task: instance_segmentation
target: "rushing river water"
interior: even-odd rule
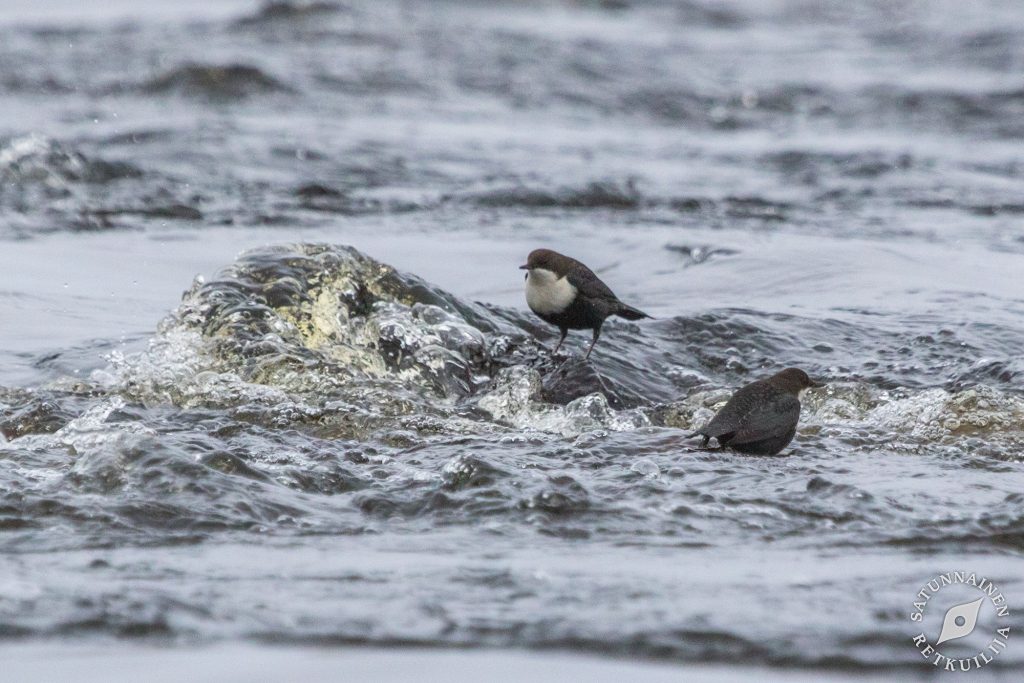
[[[9,643],[260,642],[570,650],[689,665],[813,668],[848,675],[932,670],[913,645],[912,600],[929,577],[954,570],[978,572],[1005,590],[1015,636],[1024,621],[1024,260],[1024,8],[1018,2],[736,2],[314,3],[189,2],[147,9],[128,3],[11,3],[0,24],[0,637]],[[588,262],[623,299],[656,316],[648,322],[609,321],[588,365],[580,360],[590,334],[571,333],[568,360],[549,354],[558,334],[527,311],[518,266],[535,246],[551,246]],[[799,434],[781,458],[697,450],[685,433],[704,422],[738,385],[794,364],[829,385],[806,395]],[[1016,677],[1024,667],[1024,646],[1014,639],[986,672]]]

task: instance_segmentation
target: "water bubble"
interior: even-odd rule
[[[648,478],[655,479],[659,477],[661,472],[660,468],[656,462],[649,458],[644,457],[634,461],[630,467],[631,471],[638,473]]]

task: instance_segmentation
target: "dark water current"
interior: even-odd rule
[[[0,17],[0,635],[13,642],[117,638],[574,650],[677,662],[905,673],[930,668],[912,646],[911,601],[935,573],[970,570],[1000,585],[1012,606],[1011,628],[1024,632],[1024,568],[1024,6],[1014,2],[744,2],[287,3],[193,2],[146,9],[129,3],[13,3]],[[526,311],[519,265],[533,246],[559,248],[590,263],[622,298],[653,314],[653,322],[610,321],[589,365],[578,360],[589,335],[573,334],[570,361],[548,353],[558,335]],[[741,384],[793,364],[830,384],[806,396],[799,436],[782,458],[696,451],[685,437]],[[1012,639],[989,673],[1024,668],[1024,646]]]

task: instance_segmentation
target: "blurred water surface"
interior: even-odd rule
[[[877,672],[921,667],[907,613],[921,584],[940,571],[975,570],[1023,601],[1024,497],[1024,288],[1024,10],[1018,2],[742,2],[286,3],[5,3],[0,18],[0,632],[6,638],[254,639],[261,642],[571,649],[660,660]],[[549,355],[557,334],[526,312],[519,263],[541,244],[591,263],[621,297],[656,316],[652,322],[610,322],[589,366]],[[799,435],[784,458],[695,451],[684,436],[741,384],[792,364],[831,384],[807,396]],[[1011,646],[998,663],[1019,670],[1024,653]],[[579,356],[589,335],[574,333],[568,348]]]

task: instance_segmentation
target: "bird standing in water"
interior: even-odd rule
[[[750,383],[737,391],[711,421],[689,436],[702,435],[702,447],[706,447],[711,438],[715,438],[720,447],[727,447],[743,453],[759,455],[777,455],[794,439],[801,409],[799,398],[804,390],[824,385],[813,381],[802,369],[788,368],[770,377]]]
[[[561,336],[554,352],[559,350],[570,329],[592,329],[593,338],[585,356],[587,360],[600,334],[605,319],[614,315],[630,320],[637,320],[651,317],[635,308],[621,302],[611,290],[584,264],[572,258],[547,249],[536,249],[529,254],[527,263],[519,267],[526,270],[526,297],[529,308],[543,320],[559,328]]]

